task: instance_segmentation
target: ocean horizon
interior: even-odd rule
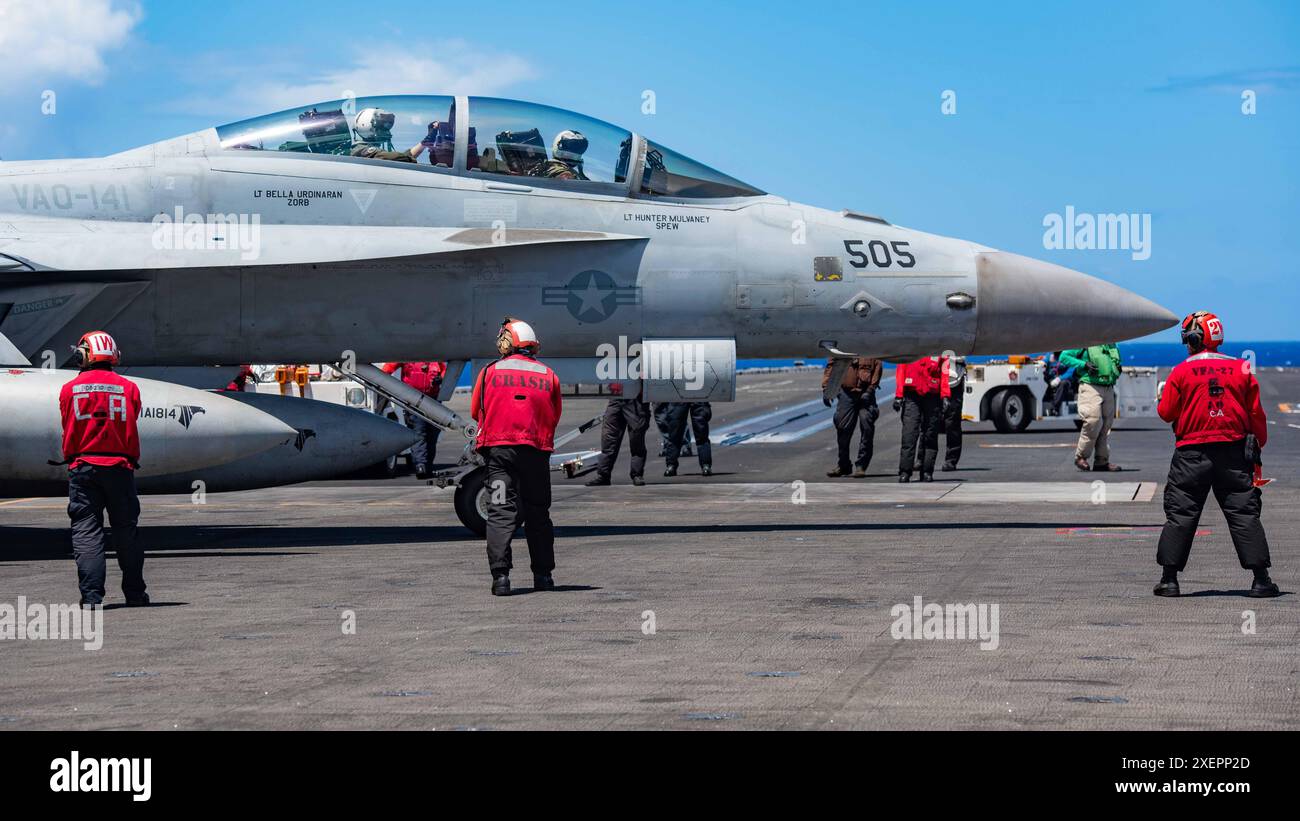
[[[1248,352],[1253,352],[1258,367],[1300,367],[1300,341],[1245,341],[1224,345],[1221,349],[1222,353],[1242,357]],[[1135,366],[1173,367],[1187,357],[1186,350],[1180,343],[1166,342],[1136,342],[1119,344],[1123,364]],[[737,361],[737,370],[745,370],[790,367],[800,364],[810,366],[823,366],[825,358],[788,359],[741,359]],[[980,363],[1006,357],[1002,356],[969,356],[968,363]],[[468,386],[472,384],[470,369],[466,367],[457,386]]]
[[[1243,358],[1248,352],[1252,352],[1258,367],[1300,367],[1300,341],[1244,341],[1224,344],[1220,349],[1222,353]],[[1134,342],[1118,344],[1123,364],[1138,366],[1172,367],[1187,358],[1186,350],[1182,344],[1175,342]],[[824,364],[825,358],[801,359],[738,359],[738,369],[745,369],[794,366],[798,361],[808,365]],[[1005,356],[967,356],[968,363],[978,363],[1005,358]],[[1032,355],[1041,355],[1048,352],[1039,352]]]

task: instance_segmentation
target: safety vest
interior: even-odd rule
[[[1238,441],[1253,433],[1262,447],[1267,442],[1267,419],[1260,400],[1258,383],[1245,360],[1213,352],[1202,352],[1187,359],[1173,369],[1161,394],[1157,410],[1163,420],[1173,423],[1177,446]]]
[[[522,354],[515,354],[494,362],[482,371],[475,383],[471,399],[471,414],[479,425],[476,447],[481,448],[502,445],[527,445],[549,452],[554,450],[554,434],[562,409],[559,379],[547,365]]]
[[[137,421],[141,412],[141,401],[138,387],[130,380],[112,371],[103,369],[88,369],[61,387],[60,406],[63,428],[63,454],[71,469],[83,463],[104,467],[124,466],[133,469],[139,465],[140,449]]]

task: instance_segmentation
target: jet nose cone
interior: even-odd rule
[[[1157,304],[1116,285],[1061,266],[1010,253],[993,251],[976,253],[978,284],[975,354],[1006,354],[1056,350],[1136,338],[1168,328],[1178,322],[1178,317]]]

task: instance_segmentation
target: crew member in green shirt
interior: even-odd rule
[[[1119,471],[1120,467],[1111,463],[1108,438],[1116,413],[1115,384],[1122,370],[1120,354],[1116,345],[1107,343],[1083,349],[1063,350],[1059,360],[1068,367],[1076,367],[1080,382],[1077,397],[1078,413],[1083,423],[1075,453],[1075,466],[1081,471]]]

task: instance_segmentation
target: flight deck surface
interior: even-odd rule
[[[1300,412],[1300,371],[1267,369],[1259,375],[1270,423],[1263,510],[1282,598],[1250,600],[1219,509],[1210,501],[1177,600],[1152,597],[1164,480],[1173,443],[1169,427],[1153,419],[1118,420],[1111,441],[1116,474],[1081,474],[1071,464],[1074,429],[1069,420],[1039,421],[1021,434],[997,434],[989,423],[967,424],[962,465],[931,484],[896,484],[899,420],[884,400],[867,479],[829,479],[835,438],[817,392],[820,370],[741,375],[737,403],[714,405],[714,477],[701,477],[694,457],[682,458],[682,476],[666,480],[653,425],[645,488],[628,483],[626,443],[610,487],[586,488],[583,478],[554,480],[558,591],[533,593],[523,537],[516,540],[515,596],[492,598],[483,545],[455,519],[450,493],[405,477],[382,481],[343,480],[211,496],[201,505],[184,496],[142,497],[141,527],[153,608],[123,609],[115,562],[110,560],[103,649],[89,653],[74,641],[6,641],[0,729],[455,728],[1196,729],[1300,728],[1300,556]],[[0,602],[76,602],[63,499],[0,499]],[[900,640],[896,605],[912,606],[923,604],[998,606],[996,650],[975,639]],[[563,429],[596,415],[607,397],[567,395]],[[596,429],[564,449],[596,447]],[[443,435],[439,462],[455,455],[450,436]]]

